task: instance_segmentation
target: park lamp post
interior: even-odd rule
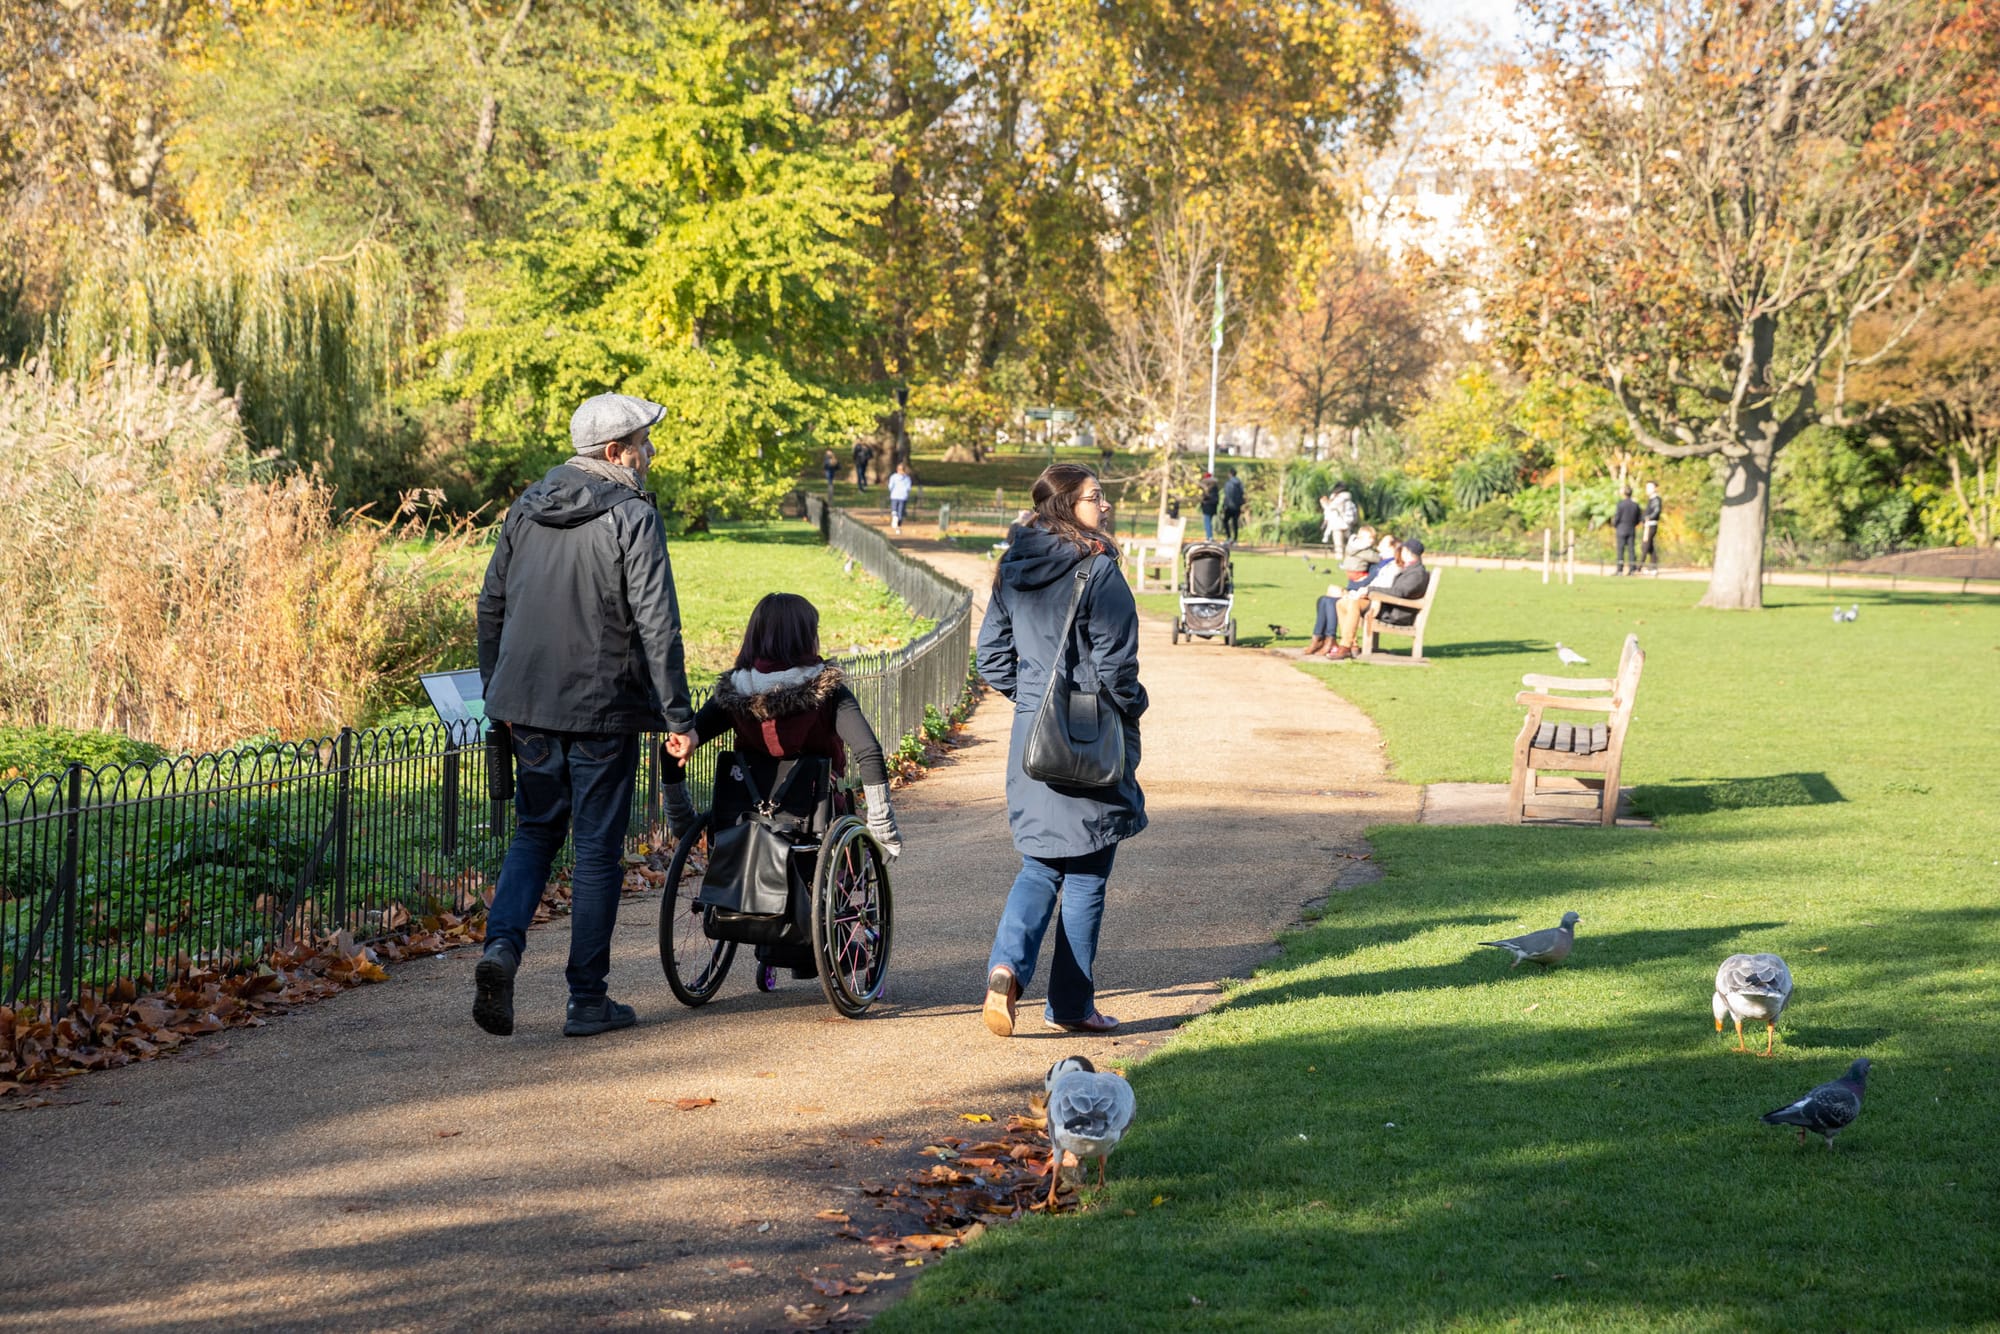
[[[1211,343],[1212,349],[1211,386],[1209,413],[1208,452],[1207,472],[1212,476],[1215,470],[1217,437],[1217,397],[1219,382],[1219,359],[1224,337],[1224,305],[1225,293],[1222,261],[1218,260],[1216,267],[1215,296]]]

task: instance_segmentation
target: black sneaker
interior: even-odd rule
[[[485,1032],[498,1036],[509,1036],[514,1030],[513,1003],[514,977],[519,965],[519,955],[509,946],[501,942],[489,948],[474,969],[476,991],[473,1012],[474,1021]]]
[[[581,999],[572,997],[568,1003],[566,1020],[563,1031],[565,1036],[590,1036],[633,1026],[636,1022],[636,1014],[633,1008],[604,997]]]

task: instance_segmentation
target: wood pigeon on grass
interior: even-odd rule
[[[1510,967],[1518,967],[1522,961],[1532,961],[1547,966],[1561,962],[1571,953],[1574,941],[1574,925],[1581,920],[1577,913],[1571,911],[1564,914],[1559,926],[1513,938],[1479,943],[1484,946],[1506,949],[1516,956]]]
[[[1846,1073],[1837,1080],[1819,1085],[1797,1101],[1763,1115],[1761,1119],[1768,1124],[1797,1126],[1800,1144],[1804,1145],[1808,1131],[1821,1134],[1831,1151],[1838,1133],[1857,1119],[1861,1109],[1867,1074],[1872,1062],[1868,1058],[1859,1058],[1853,1062]]]

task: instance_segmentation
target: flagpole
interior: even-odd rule
[[[1218,260],[1216,268],[1215,304],[1212,337],[1211,396],[1210,394],[1207,473],[1213,475],[1215,468],[1217,437],[1217,398],[1219,383],[1219,357],[1223,345],[1224,319],[1224,282],[1222,261]]]

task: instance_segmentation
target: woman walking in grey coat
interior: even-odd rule
[[[1056,937],[1044,1021],[1054,1031],[1109,1032],[1118,1023],[1095,1007],[1094,964],[1108,878],[1119,842],[1145,829],[1144,797],[1134,777],[1140,756],[1139,719],[1148,702],[1138,676],[1136,606],[1103,529],[1111,509],[1093,472],[1076,464],[1055,464],[1033,485],[1033,514],[1010,533],[1010,544],[1000,563],[979,638],[977,664],[983,680],[1015,703],[1006,786],[1011,832],[1023,864],[1004,906],[990,955],[984,1021],[997,1036],[1012,1036],[1017,1001],[1031,979],[1049,921],[1057,917]],[[1021,760],[1052,672],[1067,666],[1077,690],[1097,689],[1123,727],[1126,766],[1116,784],[1100,788],[1056,787],[1027,776]],[[1059,644],[1080,564],[1089,570],[1068,645]]]

